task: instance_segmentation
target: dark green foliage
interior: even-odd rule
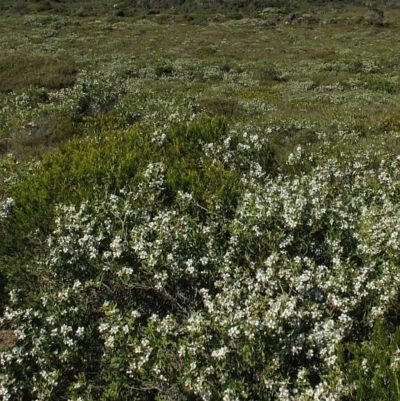
[[[278,82],[285,82],[289,80],[288,76],[284,75],[278,71],[276,67],[272,64],[266,63],[263,67],[259,68],[256,69],[254,73],[254,78],[258,80],[261,84],[272,84]]]
[[[381,320],[375,326],[372,335],[371,340],[360,344],[354,343],[349,344],[343,350],[343,367],[347,372],[350,379],[349,382],[354,383],[354,389],[351,396],[352,401],[378,400],[387,401],[397,400],[400,396],[400,388],[399,384],[400,376],[399,352],[400,342],[400,329],[396,328],[389,330]]]
[[[155,68],[155,73],[157,76],[158,77],[162,77],[169,76],[173,75],[173,67],[170,65],[160,65]]]

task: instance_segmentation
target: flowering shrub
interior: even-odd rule
[[[0,47],[6,55],[44,60],[49,53],[74,68],[56,72],[67,84],[26,87],[26,83],[42,82],[26,76],[15,85],[0,95],[0,398],[14,400],[324,400],[399,400],[399,199],[399,87],[396,25],[383,30],[358,29],[334,9],[335,19],[347,23],[304,30],[284,26],[285,15],[228,21],[220,15],[207,21],[207,15],[150,14],[137,20],[100,17],[79,20],[78,16],[8,17],[1,26]],[[68,140],[27,168],[21,161]],[[283,24],[275,29],[264,29],[273,21]]]
[[[37,273],[39,283],[28,306],[18,290],[11,291],[10,302],[1,320],[1,326],[16,333],[17,341],[14,347],[0,352],[0,393],[4,399],[137,400],[344,400],[366,392],[366,388],[382,388],[382,380],[369,381],[360,371],[360,366],[369,366],[371,373],[377,364],[368,355],[368,350],[386,341],[398,323],[398,304],[400,285],[398,265],[399,223],[399,158],[374,151],[346,152],[346,146],[327,143],[314,155],[299,146],[277,173],[268,150],[268,136],[227,130],[220,125],[191,123],[184,129],[177,127],[155,132],[148,143],[154,151],[142,153],[146,163],[136,161],[135,178],[105,194],[100,191],[82,192],[82,200],[55,206],[51,232],[30,268]],[[390,363],[393,384],[399,373],[397,346],[390,342],[379,363]],[[18,207],[18,199],[6,199],[2,204],[2,219],[7,219]],[[395,399],[399,395],[394,385],[386,399]],[[383,340],[379,342],[373,332],[378,325]],[[55,164],[47,166],[58,171]]]

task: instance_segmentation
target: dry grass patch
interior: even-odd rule
[[[321,59],[332,58],[337,53],[333,50],[323,49],[313,51],[310,55],[310,58],[313,59]]]
[[[214,115],[222,116],[228,118],[232,118],[237,117],[242,113],[242,109],[237,99],[235,98],[226,98],[220,97],[214,98],[206,97],[199,100],[199,105],[200,103],[201,108]]]
[[[65,57],[58,57],[38,54],[26,51],[2,51],[0,54],[0,91],[6,92],[31,86],[43,87],[50,89],[58,89],[70,86],[74,84],[78,70],[76,63],[72,60]]]
[[[10,348],[14,345],[16,341],[16,337],[13,331],[9,330],[2,330],[4,331],[0,331],[0,350],[5,350]]]

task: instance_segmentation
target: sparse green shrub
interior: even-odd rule
[[[370,7],[367,12],[364,18],[367,23],[370,24],[378,26],[387,26],[388,24],[384,16],[384,11],[381,9]]]
[[[400,132],[400,115],[396,114],[391,114],[393,115],[386,115],[382,120],[378,122],[378,129],[386,133],[395,132]]]
[[[326,63],[323,67],[323,70],[337,73],[338,72],[350,72],[356,74],[360,73],[367,74],[376,73],[380,72],[382,68],[380,64],[375,60],[370,59],[352,58],[343,58],[341,59]]]
[[[254,78],[258,80],[261,84],[268,84],[276,82],[284,82],[288,80],[288,76],[279,72],[273,64],[267,64],[265,65],[257,68],[254,72]]]
[[[126,92],[125,80],[117,74],[112,72],[111,73],[83,71],[79,76],[75,87],[68,92],[59,94],[63,98],[70,96],[68,100],[73,102],[71,106],[67,102],[67,106],[74,108],[74,112],[81,116],[98,116],[110,112]]]
[[[400,81],[396,78],[388,78],[380,76],[368,76],[362,79],[367,89],[374,91],[379,91],[390,94],[396,94],[400,92]]]

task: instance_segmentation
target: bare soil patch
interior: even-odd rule
[[[5,350],[10,348],[14,345],[16,341],[16,337],[13,331],[9,330],[2,330],[4,331],[0,331],[0,350]]]

